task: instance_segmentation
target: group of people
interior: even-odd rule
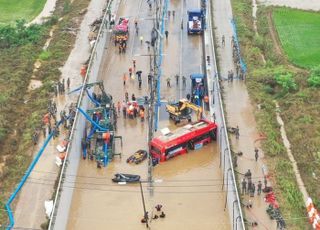
[[[141,122],[144,122],[145,118],[145,109],[143,105],[139,105],[135,97],[133,93],[132,96],[132,101],[124,100],[123,101],[121,104],[119,100],[117,103],[117,110],[119,117],[122,109],[123,118],[126,119],[127,117],[131,119],[134,119],[138,117],[140,118]]]
[[[152,217],[153,220],[155,220],[159,218],[165,218],[166,216],[166,215],[163,210],[163,206],[161,204],[157,204],[154,208],[155,208],[155,213]],[[149,216],[148,212],[145,212],[145,214],[143,218],[141,219],[141,223],[147,223],[149,220]]]
[[[229,70],[231,71],[228,71],[228,82],[233,82],[234,77],[234,73],[233,70]]]
[[[55,84],[53,88],[54,90],[55,95],[57,98],[58,94],[62,94],[65,93],[65,89],[68,88],[66,89],[70,89],[70,78],[67,78],[66,85],[65,83],[65,79],[62,79],[61,83],[59,80],[56,84]]]
[[[248,170],[245,174],[245,176],[242,181],[241,183],[242,185],[242,194],[250,195],[250,197],[254,197],[256,189],[257,189],[257,195],[260,195],[262,191],[262,184],[261,180],[259,180],[257,186],[253,183],[252,178],[252,174],[249,168]],[[265,189],[267,186],[267,179],[265,175],[264,179],[264,183]]]
[[[126,53],[127,43],[128,42],[124,39],[119,39],[119,41],[115,41],[115,45],[117,45],[118,42],[119,44],[118,48],[119,50],[119,54],[124,53]]]
[[[177,87],[178,86],[180,82],[180,77],[177,73],[174,77],[176,82]],[[169,77],[167,77],[166,81],[168,89],[169,88],[171,88],[171,78]],[[186,77],[184,76],[182,76],[182,82],[183,88],[186,88]]]

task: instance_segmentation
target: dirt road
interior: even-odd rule
[[[50,200],[53,193],[54,182],[58,175],[59,169],[55,163],[55,159],[58,154],[56,147],[57,145],[62,143],[66,134],[66,130],[62,128],[60,129],[61,135],[56,139],[51,141],[45,150],[26,183],[20,192],[18,201],[16,205],[14,214],[15,222],[15,228],[29,228],[40,229],[40,225],[46,221],[44,205],[44,200]],[[79,72],[81,65],[85,62],[89,55],[90,48],[87,36],[90,31],[89,25],[98,17],[101,15],[105,2],[97,0],[92,0],[88,8],[88,11],[81,24],[75,45],[65,65],[62,69],[62,76],[66,81],[68,77],[71,79],[71,84],[70,88],[76,88],[82,84]],[[60,109],[67,109],[71,102],[76,101],[78,95],[60,95],[52,100],[57,104],[58,109],[57,116],[59,118]],[[37,146],[31,151],[36,154],[43,142],[43,138],[41,138]]]
[[[238,167],[236,170],[241,173],[238,178],[242,180],[244,172],[251,168],[253,183],[257,186],[259,180],[263,181],[262,164],[263,166],[263,154],[261,150],[259,152],[259,157],[257,163],[255,160],[255,154],[254,149],[255,147],[259,148],[259,142],[256,142],[259,136],[256,127],[256,123],[254,117],[254,110],[249,97],[245,83],[239,80],[235,80],[231,82],[224,81],[223,85],[224,89],[224,101],[227,115],[228,126],[235,127],[238,125],[240,129],[240,137],[237,141],[233,136],[231,140],[234,152],[243,151],[243,156],[238,158]],[[232,69],[235,73],[232,57],[231,39],[233,32],[231,24],[232,14],[231,4],[230,1],[223,1],[215,0],[213,5],[214,11],[214,21],[216,28],[216,38],[218,39],[217,43],[220,47],[218,48],[220,72],[221,76],[225,79],[227,79],[228,71]],[[248,221],[255,221],[259,224],[259,229],[276,229],[275,221],[271,221],[265,211],[267,205],[266,204],[263,199],[263,195],[258,196],[256,192],[254,198],[247,195],[243,195],[243,200],[246,202],[253,200],[253,209],[244,209]],[[225,38],[225,47],[222,47],[221,43],[221,39],[224,34]]]
[[[221,190],[222,183],[219,165],[219,157],[216,142],[194,152],[178,157],[159,165],[154,169],[153,176],[160,183],[154,183],[153,192],[150,192],[147,184],[143,185],[147,209],[151,213],[154,206],[159,203],[163,205],[163,209],[167,215],[165,219],[151,221],[152,229],[230,229],[227,211],[223,211],[225,195]],[[144,225],[140,223],[143,213],[140,191],[138,185],[122,185],[114,184],[110,181],[114,174],[119,172],[137,174],[141,175],[142,180],[147,180],[147,162],[137,165],[128,165],[125,161],[136,149],[147,149],[147,124],[138,120],[132,120],[124,119],[121,114],[118,123],[118,135],[122,135],[124,142],[121,159],[116,158],[106,168],[97,169],[94,163],[84,159],[80,164],[69,218],[68,229],[145,229]],[[147,47],[144,43],[140,44],[139,37],[143,36],[144,40],[148,40],[152,26],[152,20],[138,20],[139,29],[139,36],[135,34],[133,22],[135,18],[148,18],[152,17],[145,1],[126,0],[121,2],[117,16],[130,16],[131,25],[127,54],[119,54],[113,43],[107,50],[100,69],[100,77],[104,82],[106,91],[112,95],[115,101],[123,101],[125,91],[138,97],[149,94],[147,84],[147,75],[149,71],[149,60]],[[186,30],[181,31],[180,26],[182,14],[186,23],[186,9],[199,7],[198,1],[194,0],[180,1],[172,1],[169,10],[175,10],[175,18],[168,18],[166,27],[169,32],[169,39],[164,41],[164,47],[163,76],[161,76],[161,96],[166,99],[174,99],[184,97],[190,89],[189,74],[200,72],[201,58],[201,38],[197,36],[188,36]],[[124,72],[128,72],[128,68],[132,65],[132,59],[136,59],[137,65],[136,70],[142,70],[142,90],[138,90],[138,80],[129,80],[124,88],[122,78]],[[162,106],[160,110],[159,130],[168,126],[172,129],[176,128],[168,119],[168,115]],[[186,90],[180,84],[176,85],[173,75],[182,73],[188,78]],[[167,77],[171,77],[171,88],[166,88],[166,81]]]

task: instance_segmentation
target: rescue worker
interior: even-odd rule
[[[257,191],[258,195],[260,195],[262,190],[262,184],[260,180],[258,182],[258,187]]]
[[[264,176],[264,183],[265,189],[267,186],[267,178],[268,177]]]
[[[127,85],[126,84],[126,82],[128,78],[125,72],[123,75],[123,86]]]
[[[152,76],[150,72],[148,75],[148,85],[150,86],[152,78]]]
[[[141,77],[138,81],[139,83],[139,89],[141,89],[142,83]]]
[[[251,179],[252,174],[249,168],[248,170],[245,174],[245,178],[246,177],[249,179]]]
[[[209,99],[208,95],[205,95],[204,98],[204,102],[206,106],[207,110],[209,110]]]
[[[182,83],[184,88],[186,88],[186,77],[184,76],[182,76]]]
[[[134,59],[132,60],[133,64],[133,67],[135,70],[136,66],[136,60]]]
[[[140,109],[139,113],[141,121],[142,123],[144,120],[144,110],[142,109]]]
[[[176,81],[176,85],[179,85],[179,79],[180,77],[177,73],[175,76]]]
[[[68,78],[67,81],[67,88],[70,89],[70,78]]]
[[[168,39],[168,35],[169,33],[166,29],[165,33],[166,39]]]
[[[46,138],[46,128],[45,124],[42,128],[43,133],[43,137]]]
[[[240,134],[239,131],[239,127],[237,126],[235,130],[236,139],[239,139]]]
[[[257,162],[259,155],[259,151],[256,147],[254,151],[255,151],[255,158],[256,162]]]
[[[251,193],[250,196],[253,197],[254,197],[255,193],[255,185],[256,184],[252,183]]]
[[[117,111],[119,116],[120,116],[121,104],[119,100],[117,103]]]
[[[223,34],[222,39],[222,47],[225,47],[225,36]]]
[[[170,80],[171,81],[170,77],[169,76],[166,80],[167,84],[167,87],[170,88],[171,88]]]
[[[248,179],[248,183],[247,194],[251,194],[252,187],[252,183],[251,179]]]
[[[246,178],[243,178],[242,183],[242,194],[246,194],[247,192],[247,183],[245,179]]]

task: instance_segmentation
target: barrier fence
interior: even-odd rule
[[[242,213],[240,200],[233,165],[230,145],[227,132],[227,128],[224,116],[224,114],[220,88],[218,71],[217,67],[213,35],[212,17],[211,10],[212,10],[210,2],[208,0],[206,13],[207,23],[203,38],[204,46],[204,56],[205,68],[208,84],[207,82],[210,105],[210,114],[212,114],[212,119],[216,121],[219,125],[218,135],[218,139],[220,155],[220,168],[223,174],[223,184],[221,189],[226,192],[224,211],[228,208],[230,221],[230,225],[232,225],[232,229],[245,229],[243,214]]]

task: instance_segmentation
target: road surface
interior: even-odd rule
[[[162,204],[166,215],[165,219],[152,220],[151,225],[152,229],[230,229],[228,214],[224,209],[225,194],[221,191],[222,183],[219,165],[219,156],[217,144],[215,143],[206,146],[202,149],[177,157],[155,167],[153,174],[154,179],[161,179],[162,183],[154,183],[153,193],[149,191],[148,184],[143,184],[147,210],[150,214],[156,204]],[[88,160],[82,160],[79,166],[76,183],[69,216],[68,229],[142,229],[146,227],[139,222],[143,216],[143,211],[140,192],[138,185],[122,185],[114,184],[110,181],[114,174],[119,172],[137,174],[141,175],[142,181],[147,179],[147,161],[139,165],[128,165],[125,160],[130,155],[137,149],[147,149],[147,123],[136,120],[123,119],[121,114],[118,123],[118,135],[122,135],[124,144],[121,150],[123,154],[121,159],[116,157],[106,168],[97,169],[95,163]],[[131,21],[130,35],[126,54],[119,54],[117,48],[111,43],[105,54],[100,70],[100,77],[104,82],[106,91],[112,95],[115,101],[123,101],[125,91],[138,97],[149,94],[147,86],[147,75],[149,71],[149,61],[148,50],[145,44],[140,44],[139,38],[135,34],[133,22],[135,18],[144,19],[138,21],[140,35],[148,40],[152,26],[151,14],[145,1],[126,0],[121,2],[117,16],[129,16]],[[190,89],[189,74],[200,72],[202,51],[201,36],[188,36],[186,30],[180,31],[181,15],[186,23],[186,9],[199,7],[199,3],[195,0],[179,1],[170,1],[169,11],[175,10],[175,16],[167,20],[166,27],[169,32],[169,39],[164,44],[163,76],[161,82],[161,94],[163,98],[169,100],[184,97]],[[132,59],[136,59],[137,65],[136,70],[142,70],[143,89],[139,91],[137,80],[129,80],[123,88],[122,76],[132,64]],[[160,113],[159,129],[166,127],[173,129],[177,128],[168,119],[168,115],[162,107]],[[189,79],[186,89],[175,83],[174,75],[182,73]],[[166,88],[166,81],[167,77],[171,77],[171,88]]]

